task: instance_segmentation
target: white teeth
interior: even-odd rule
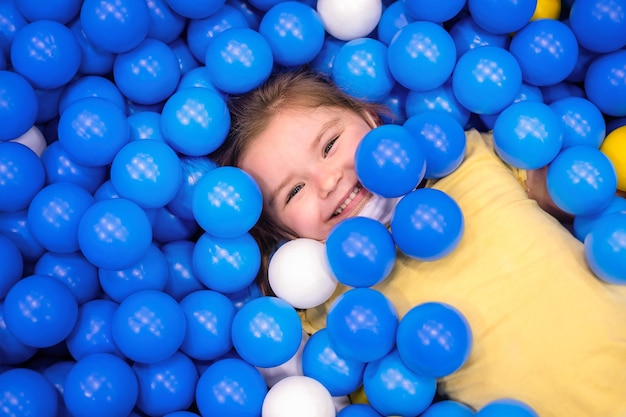
[[[341,214],[345,208],[349,205],[359,192],[360,191],[362,187],[359,185],[357,185],[350,194],[340,206],[333,214],[334,216]]]

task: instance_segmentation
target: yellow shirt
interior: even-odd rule
[[[421,262],[399,254],[391,275],[376,287],[394,303],[401,318],[413,306],[430,301],[444,302],[455,306],[467,319],[473,332],[473,348],[467,362],[460,370],[440,380],[441,388],[452,398],[478,409],[488,402],[503,397],[513,398],[526,402],[542,417],[626,417],[626,286],[605,285],[588,269],[580,242],[528,197],[509,168],[496,156],[489,144],[492,137],[472,131],[467,133],[467,152],[465,160],[455,172],[432,185],[453,197],[463,211],[465,222],[464,234],[457,248],[447,256],[437,261]],[[328,302],[302,314],[304,328],[309,332],[325,327],[325,319],[331,303],[346,287],[340,286]]]

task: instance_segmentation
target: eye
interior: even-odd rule
[[[325,146],[323,150],[323,156],[326,157],[331,150],[335,143],[338,139],[340,137],[336,137],[332,139],[331,139]]]
[[[304,184],[298,184],[292,189],[290,191],[287,196],[287,198],[286,203],[290,203],[289,202],[304,186]]]

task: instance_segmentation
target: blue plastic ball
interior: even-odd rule
[[[477,24],[486,30],[495,34],[507,34],[515,32],[524,27],[530,20],[533,15],[537,5],[537,0],[468,0],[467,4],[470,14]]]
[[[433,111],[437,111],[445,113],[451,116],[462,126],[466,126],[470,118],[470,111],[463,106],[457,99],[453,91],[451,78],[441,86],[429,91],[420,92],[412,90],[408,91],[406,98],[406,117],[411,117],[419,114]]]
[[[421,181],[424,177],[426,168],[426,162],[424,153],[419,143],[411,132],[403,126],[389,124],[376,127],[367,133],[359,144],[355,154],[355,170],[363,186],[374,193],[388,198],[402,196],[412,191]]]
[[[437,189],[429,188],[423,188],[412,192],[401,199],[396,208],[390,224],[393,238],[399,249],[412,258],[424,261],[432,261],[442,258],[454,250],[462,238],[464,230],[464,217],[458,204],[447,194]]]
[[[375,102],[383,100],[391,91],[395,84],[395,80],[390,71],[387,57],[388,49],[385,44],[375,39],[367,38],[359,38],[347,42],[340,47],[335,56],[332,65],[331,76],[334,82],[338,87],[352,96],[369,101]]]
[[[106,295],[116,302],[120,302],[133,293],[144,290],[153,290],[162,291],[167,283],[169,270],[167,261],[164,254],[156,245],[152,244],[138,262],[126,268],[118,270],[113,270],[100,268],[98,272],[100,286]]]
[[[518,400],[505,398],[489,402],[477,411],[475,415],[477,417],[499,417],[505,415],[508,417],[539,417],[539,415],[528,405]]]
[[[365,369],[363,387],[369,402],[380,414],[387,416],[414,416],[419,415],[430,406],[434,398],[436,390],[436,378],[419,374],[412,371],[405,365],[396,349],[379,359],[368,363]]]
[[[81,58],[80,49],[76,40],[70,29],[58,22],[47,20],[40,20],[28,24],[16,33],[11,49],[11,59],[14,70],[25,77],[35,88],[46,89],[52,89],[64,86],[75,76],[79,68]]]
[[[544,103],[532,101],[521,101],[511,105],[501,112],[495,122],[493,130],[493,138],[496,151],[503,160],[514,167],[531,170],[540,168],[545,166],[553,160],[561,150],[563,141],[563,130],[561,122],[554,111]]]
[[[451,400],[444,400],[432,404],[428,409],[421,414],[421,417],[473,417],[474,413],[472,409],[468,406],[459,402]]]
[[[603,281],[610,284],[626,284],[626,212],[621,211],[605,214],[595,221],[584,240],[585,258],[592,271]]]
[[[0,124],[2,128],[0,131],[0,141],[4,141],[16,139],[25,133],[32,127],[36,120],[38,112],[38,100],[35,91],[29,82],[21,75],[17,73],[9,71],[0,71]]]
[[[208,17],[217,12],[224,4],[226,0],[212,0],[200,2],[181,0],[166,0],[167,4],[171,7],[174,12],[184,17],[194,19],[200,19]]]
[[[34,274],[51,276],[64,283],[68,286],[76,298],[79,305],[97,298],[100,294],[100,288],[98,280],[97,268],[92,264],[86,260],[80,252],[66,253],[45,252],[38,260],[34,268]]]
[[[202,177],[217,167],[213,161],[207,157],[180,157],[180,163],[183,174],[183,178],[182,183],[178,191],[173,200],[168,203],[167,207],[172,213],[181,218],[188,220],[195,220],[193,212],[193,196],[195,187]]]
[[[188,21],[185,17],[173,11],[166,0],[153,0],[147,3],[149,10],[149,23],[147,37],[161,41],[165,43],[170,43],[176,41],[180,37],[184,30]]]
[[[408,368],[419,374],[439,378],[450,375],[464,365],[470,354],[473,342],[470,325],[461,312],[451,305],[438,302],[429,302],[415,306],[404,315],[398,326],[396,341],[398,353]]]
[[[166,142],[161,130],[161,114],[154,111],[142,111],[130,115],[127,119],[130,129],[130,141],[145,140],[154,140],[162,142]]]
[[[216,35],[209,45],[204,62],[209,69],[212,83],[218,88],[226,93],[235,94],[245,93],[255,88],[268,79],[273,68],[274,60],[270,43],[258,32],[249,28],[231,28]]]
[[[443,2],[438,2],[434,3],[427,0],[402,0],[402,2],[411,16],[416,20],[422,20],[439,23],[445,22],[453,18],[462,10],[466,3],[466,0],[455,0]]]
[[[626,211],[626,198],[615,195],[610,204],[603,210],[587,215],[575,216],[573,223],[573,229],[572,231],[578,240],[583,241],[595,223],[606,214],[623,211]]]
[[[59,141],[67,152],[76,162],[89,166],[101,166],[110,164],[117,153],[129,140],[129,128],[126,116],[122,110],[112,102],[104,98],[98,97],[87,97],[70,104],[60,117],[58,129]]]
[[[191,406],[195,399],[195,392],[198,379],[198,371],[190,358],[181,352],[176,352],[170,357],[157,363],[147,364],[135,363],[132,368],[137,377],[139,389],[136,408],[149,416],[164,415],[171,412],[186,410]]]
[[[162,207],[169,203],[177,194],[182,183],[182,170],[178,156],[174,150],[166,143],[154,140],[130,141],[118,151],[112,162],[110,170],[110,178],[113,185],[121,197],[129,199],[144,208],[157,208]]]
[[[67,375],[63,397],[68,410],[74,417],[97,417],[126,416],[130,414],[136,404],[138,396],[138,384],[137,379],[131,367],[122,359],[114,355],[106,353],[97,353],[85,357],[77,362]]]
[[[564,81],[559,83],[548,86],[541,87],[541,92],[544,99],[544,104],[551,104],[555,101],[566,98],[571,98],[575,97],[582,98],[586,98],[584,90],[580,86],[570,82]]]
[[[192,264],[193,252],[195,246],[195,242],[181,239],[164,243],[161,249],[167,260],[169,270],[168,277],[164,290],[168,294],[178,301],[180,301],[186,296],[191,293],[205,288],[195,275]]]
[[[24,266],[31,264],[37,261],[46,251],[33,236],[28,225],[27,210],[19,210],[21,211],[0,212],[0,234],[9,238],[17,247],[22,255],[24,262]]]
[[[508,49],[510,42],[510,38],[509,34],[496,34],[486,30],[479,26],[471,16],[465,16],[452,25],[449,31],[455,44],[457,52],[457,56],[461,56],[469,50],[488,45]]]
[[[43,188],[46,177],[44,167],[39,157],[29,148],[21,143],[11,142],[0,142],[0,211],[17,211],[27,208],[35,195]]]
[[[122,353],[133,361],[143,363],[154,363],[164,360],[174,354],[182,344],[186,330],[186,318],[181,306],[170,296],[160,291],[150,290],[143,290],[130,295],[121,302],[113,317],[113,338]]]
[[[438,24],[426,21],[415,21],[405,26],[392,38],[388,48],[388,57],[389,69],[394,78],[402,85],[410,90],[425,91],[441,86],[449,77],[452,73],[455,65],[457,56],[454,41],[448,32]]]
[[[522,77],[524,81],[533,85],[544,86],[553,85],[565,80],[574,69],[577,62],[578,52],[578,45],[576,37],[570,28],[563,22],[551,19],[539,19],[529,23],[512,38],[509,50],[517,60],[522,72]]]
[[[148,38],[131,50],[117,55],[114,63],[113,74],[115,82],[124,96],[137,104],[156,104],[166,99],[176,90],[181,74],[179,63],[176,56],[170,47],[162,41]]]
[[[466,139],[464,129],[453,116],[442,112],[431,111],[422,113],[411,117],[404,122],[403,126],[410,131],[419,142],[425,156],[426,168],[424,177],[428,179],[441,178],[453,172],[461,163],[465,157],[466,145]]]
[[[389,45],[396,33],[410,23],[414,22],[415,20],[406,6],[404,1],[393,1],[383,11],[376,30],[377,39],[386,45]]]
[[[304,3],[295,1],[284,1],[275,5],[264,14],[259,25],[258,31],[267,41],[271,48],[274,60],[278,64],[288,67],[298,66],[309,62],[319,53],[324,43],[325,31],[322,21],[316,10]]]
[[[78,237],[78,226],[83,214],[94,202],[92,195],[80,186],[72,183],[53,183],[41,189],[33,198],[28,209],[28,221],[33,235],[43,247],[49,251],[61,253],[71,253],[79,250]]]
[[[285,301],[276,297],[262,296],[251,300],[240,308],[234,316],[232,326],[232,340],[234,348],[243,360],[255,366],[266,368],[278,366],[290,359],[297,351],[301,343],[302,337],[302,326],[298,314],[294,308]]]
[[[343,408],[337,413],[337,417],[383,417],[375,409],[368,404],[353,403]]]
[[[5,415],[10,416],[26,416],[49,417],[56,417],[59,404],[57,393],[54,387],[42,374],[31,369],[23,368],[14,368],[6,371],[0,374],[0,390],[3,394],[0,400],[0,408]]]
[[[261,374],[255,367],[240,359],[234,358],[226,358],[213,363],[203,372],[198,381],[196,389],[196,403],[201,415],[206,416],[225,416],[256,417],[260,416],[263,402],[268,390],[266,383]]]
[[[379,291],[369,288],[353,288],[340,295],[331,306],[327,318],[327,326],[329,338],[336,351],[347,358],[363,362],[370,362],[381,358],[390,352],[394,345],[398,320],[397,311],[391,302]]]
[[[107,169],[107,165],[95,166],[89,166],[79,163],[70,155],[59,141],[55,141],[49,145],[43,153],[41,157],[45,170],[46,179],[48,183],[65,182],[69,182],[77,184],[81,186],[91,193],[95,192],[106,179]]]
[[[28,21],[45,20],[52,20],[64,24],[69,22],[78,15],[82,1],[78,0],[47,0],[43,1],[21,0],[16,0],[15,3],[20,12]]]
[[[186,317],[187,327],[185,337],[181,346],[180,350],[192,358],[198,360],[216,360],[230,351],[233,347],[231,335],[232,324],[236,310],[231,300],[223,294],[215,291],[207,290],[198,290],[187,295],[179,302]]]
[[[221,146],[225,139],[230,125],[230,114],[223,98],[212,90],[203,88],[187,88],[176,92],[166,101],[161,114],[161,128],[167,142],[175,150],[185,155],[192,156],[205,156]]]
[[[352,217],[341,222],[332,229],[326,241],[326,254],[332,273],[339,282],[352,287],[367,287],[376,285],[387,277],[391,271],[396,259],[396,253],[395,244],[388,230],[381,222],[365,217]]]
[[[303,375],[313,378],[322,383],[332,396],[341,396],[350,394],[360,387],[363,381],[363,375],[366,363],[343,356],[334,349],[329,337],[327,329],[321,329],[316,332],[307,340],[302,353],[302,369]]]
[[[10,48],[16,33],[18,31],[22,28],[27,25],[27,21],[17,7],[14,1],[9,2],[1,2],[0,5],[0,49],[5,53],[10,53]]]
[[[7,237],[0,234],[0,263],[3,267],[0,271],[0,300],[4,299],[7,293],[14,284],[21,278],[24,269],[22,256],[17,246]]]
[[[606,208],[612,201],[617,185],[617,177],[611,161],[598,149],[587,146],[573,146],[560,152],[548,167],[546,178],[547,191],[554,202],[560,209],[575,216],[592,214]]]
[[[97,201],[84,213],[80,221],[78,231],[78,239],[80,248],[86,258],[97,267],[108,269],[121,269],[126,268],[139,261],[149,248],[152,241],[151,225],[145,212],[133,202],[122,198]]]
[[[204,175],[196,185],[192,200],[192,209],[194,217],[203,229],[214,236],[227,238],[239,236],[249,231],[256,223],[261,215],[262,205],[262,195],[259,187],[254,179],[244,171],[238,168],[226,166],[214,169]]]
[[[102,75],[109,74],[113,67],[114,61],[116,54],[112,52],[103,50],[98,47],[94,46],[85,33],[80,19],[77,19],[72,23],[70,27],[78,43],[81,53],[81,60],[79,68],[79,74]]]
[[[154,240],[162,244],[178,240],[190,239],[197,235],[199,228],[195,221],[183,219],[173,214],[165,207],[154,210],[154,218],[151,220],[153,224],[153,234]]]
[[[122,112],[126,112],[126,105],[125,100],[118,87],[111,81],[107,78],[97,75],[89,75],[76,78],[65,86],[59,99],[58,108],[59,114],[63,114],[70,105],[83,98],[90,97],[99,97],[104,98],[112,102],[118,106]]]
[[[605,115],[619,117],[626,116],[626,102],[621,99],[626,93],[626,75],[623,70],[626,65],[626,51],[620,49],[619,51],[602,55],[590,63],[585,76],[584,85],[585,92],[589,100],[593,102]]]
[[[459,58],[452,76],[452,86],[454,94],[459,102],[470,111],[479,114],[491,114],[498,113],[513,102],[522,84],[522,73],[519,64],[513,55],[506,49],[495,46],[486,46],[478,48],[471,49]],[[488,101],[484,97],[489,97]]]
[[[566,97],[552,102],[549,106],[560,119],[563,130],[563,148],[579,145],[584,145],[599,148],[603,141],[606,135],[606,122],[601,112],[595,104],[585,98],[577,97]]]
[[[8,329],[23,343],[29,346],[40,348],[53,346],[62,341],[67,337],[75,325],[78,314],[78,304],[75,297],[67,285],[50,276],[36,275],[31,275],[17,282],[9,291],[5,299],[5,319]]]
[[[120,53],[126,52],[136,47],[146,38],[149,29],[150,13],[146,2],[142,0],[85,0],[82,5],[80,15],[80,21],[87,39],[96,47],[107,52]]]
[[[591,51],[602,53],[612,52],[622,48],[626,45],[626,5],[623,1],[603,0],[576,0],[572,5],[569,11],[569,23],[581,46]]]
[[[177,38],[176,40],[168,44],[169,48],[171,49],[174,54],[176,58],[178,63],[181,76],[185,74],[193,69],[200,67],[200,63],[193,55],[185,40],[182,38]]]
[[[29,346],[21,342],[8,328],[5,320],[4,301],[0,301],[0,362],[3,366],[12,365],[18,365],[22,364],[31,358],[37,353],[39,349],[35,347]]]
[[[309,64],[310,68],[314,71],[324,74],[331,77],[333,68],[334,60],[339,50],[346,42],[335,38],[331,36],[326,36],[321,50],[313,60]]]
[[[105,353],[112,354],[120,357],[125,358],[113,340],[113,316],[118,306],[116,302],[105,299],[94,299],[82,305],[79,309],[76,325],[66,339],[66,344],[69,352],[74,359],[78,361],[92,354]]]

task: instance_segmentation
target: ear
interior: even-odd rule
[[[380,118],[376,115],[367,110],[363,110],[362,113],[363,118],[372,129],[380,125],[381,123]]]

